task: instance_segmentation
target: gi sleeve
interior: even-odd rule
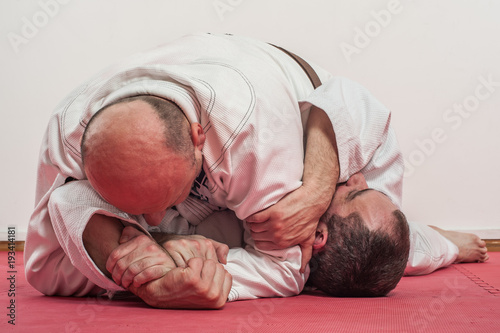
[[[230,293],[228,297],[228,301],[244,300],[265,297],[286,297],[298,295],[303,289],[309,273],[309,267],[308,265],[305,273],[300,273],[301,261],[302,254],[299,245],[283,250],[263,251],[255,249],[253,241],[250,236],[250,234],[247,229],[245,232],[245,240],[248,244],[243,248],[234,248],[229,251],[226,269],[233,277],[233,284]]]

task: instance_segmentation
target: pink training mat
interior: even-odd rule
[[[487,263],[454,265],[426,276],[404,277],[396,289],[385,298],[330,298],[312,293],[284,299],[262,299],[229,303],[221,310],[172,310],[152,309],[138,299],[115,300],[111,301],[105,298],[45,297],[28,285],[25,279],[21,252],[16,253],[16,274],[9,273],[7,252],[0,252],[1,280],[1,307],[4,313],[1,317],[0,331],[33,332],[238,332],[438,332],[500,332],[500,252],[490,253],[490,259]],[[13,314],[15,325],[8,323]]]

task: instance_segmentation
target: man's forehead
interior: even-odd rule
[[[382,194],[380,195],[382,195],[390,200],[390,198],[388,195],[381,191],[371,188],[365,188],[367,189],[358,190],[354,190],[348,193],[347,197],[346,198],[347,201],[351,201],[357,197],[361,196],[365,194],[372,193],[376,195]]]

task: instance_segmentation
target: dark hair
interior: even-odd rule
[[[165,143],[167,147],[177,153],[185,156],[186,158],[191,159],[193,164],[195,163],[193,151],[194,147],[190,135],[190,128],[186,124],[186,117],[180,108],[174,103],[168,100],[159,97],[147,95],[141,95],[124,98],[104,107],[95,113],[90,120],[87,125],[84,132],[81,144],[82,161],[89,150],[86,144],[86,135],[88,130],[103,111],[112,106],[121,103],[126,103],[138,100],[148,103],[156,112],[157,116],[162,120],[164,127]]]
[[[403,275],[408,259],[410,243],[409,238],[409,228],[404,214],[400,210],[395,210],[392,215],[393,219],[387,222],[387,228],[371,230],[367,227],[358,213],[353,213],[344,218],[337,215],[333,215],[323,218],[328,228],[328,236],[327,243],[321,251],[313,256],[311,263],[311,272],[308,282],[330,296],[349,297],[373,297],[384,296],[394,289]]]

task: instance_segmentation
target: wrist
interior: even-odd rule
[[[304,196],[303,204],[307,207],[314,209],[318,218],[324,214],[330,205],[336,186],[330,184],[326,184],[322,182],[310,182],[308,183],[303,183],[302,187],[304,192]]]

